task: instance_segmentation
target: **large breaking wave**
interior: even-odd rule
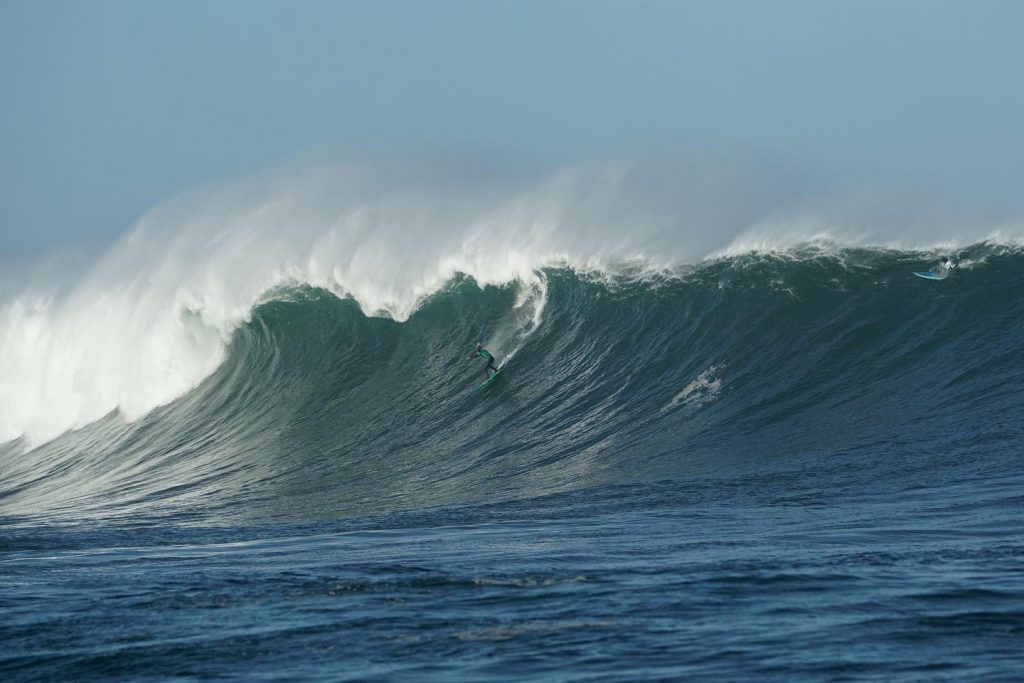
[[[280,517],[343,514],[554,492],[587,485],[712,471],[756,457],[843,453],[874,443],[910,443],[925,454],[954,438],[1019,439],[1024,257],[1007,225],[887,228],[823,218],[823,209],[768,183],[689,184],[623,168],[568,171],[539,180],[507,175],[374,171],[345,166],[239,184],[161,207],[101,259],[79,272],[20,287],[8,281],[0,316],[0,460],[0,511],[6,514],[119,514],[146,512]],[[507,363],[508,373],[483,396],[468,391],[484,375],[464,357],[477,337]],[[945,282],[924,282],[909,273],[927,267],[942,243],[959,244],[966,268]]]

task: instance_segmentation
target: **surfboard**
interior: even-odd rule
[[[501,373],[503,369],[499,369],[497,372],[492,375],[485,381],[473,389],[474,392],[478,392],[482,391],[487,388],[490,384],[496,380]]]
[[[913,272],[913,274],[917,276],[925,279],[936,280],[941,280],[945,279],[945,275],[942,275],[931,272]]]

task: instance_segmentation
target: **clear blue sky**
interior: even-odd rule
[[[459,152],[558,163],[688,145],[747,149],[806,162],[836,174],[907,182],[1020,208],[1024,160],[1024,2],[914,0],[649,2],[313,1],[292,2],[176,0],[171,2],[4,0],[0,13],[0,252],[34,251],[58,243],[104,239],[127,228],[144,209],[177,192],[305,155],[340,149]]]

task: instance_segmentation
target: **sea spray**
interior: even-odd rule
[[[322,164],[296,171],[270,173],[204,190],[167,202],[143,217],[133,230],[90,264],[44,281],[26,274],[20,287],[6,278],[0,308],[0,439],[36,445],[114,412],[132,421],[194,389],[223,363],[234,331],[251,319],[254,307],[280,288],[307,284],[355,300],[365,313],[403,321],[459,274],[482,286],[521,283],[520,340],[539,325],[544,305],[542,270],[554,266],[615,277],[625,272],[658,273],[716,258],[760,251],[789,251],[812,242],[837,255],[853,244],[966,244],[997,231],[1002,244],[1013,245],[1020,232],[1012,222],[968,226],[933,223],[925,232],[918,221],[896,226],[878,207],[859,213],[846,202],[837,211],[835,198],[808,198],[796,188],[730,170],[719,174],[699,168],[657,168],[624,164],[573,168],[534,175],[418,162],[399,164]],[[514,343],[494,337],[506,358],[518,353]],[[871,216],[871,227],[856,216]]]

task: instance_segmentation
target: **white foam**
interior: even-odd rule
[[[539,267],[560,263],[591,271],[609,270],[616,263],[644,263],[656,269],[755,248],[780,248],[824,233],[833,239],[869,239],[854,220],[845,224],[801,203],[799,211],[786,210],[771,191],[746,192],[732,172],[719,188],[697,169],[661,174],[622,165],[570,169],[534,176],[455,170],[450,165],[413,164],[398,165],[320,164],[295,172],[267,174],[175,199],[153,210],[90,267],[47,279],[26,277],[15,287],[8,278],[0,292],[0,441],[22,436],[35,445],[117,410],[130,421],[194,388],[223,362],[229,337],[265,293],[287,283],[303,282],[354,298],[368,314],[385,314],[404,321],[422,300],[461,272],[483,285],[522,281],[521,324],[508,356],[539,323],[545,299]],[[1003,240],[1021,235],[1019,226],[1004,224],[986,230],[1002,229]]]

